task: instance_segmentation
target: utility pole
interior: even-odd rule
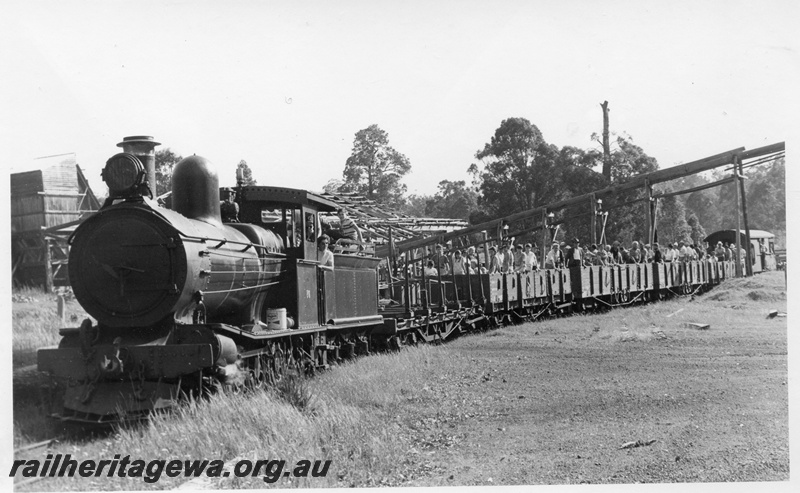
[[[741,240],[740,236],[741,232],[741,218],[740,185],[739,187],[740,178],[738,172],[738,164],[739,158],[736,154],[733,161],[733,171],[736,206],[736,224],[735,239],[736,243],[735,254],[735,269],[736,277],[743,277],[741,261],[741,253],[740,246]]]
[[[603,111],[603,131],[602,135],[603,155],[603,165],[602,174],[607,180],[611,181],[611,158],[609,136],[609,114],[608,101],[605,101],[600,104]]]

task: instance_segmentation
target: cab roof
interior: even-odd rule
[[[304,190],[283,187],[261,186],[245,186],[235,188],[243,201],[261,201],[275,203],[279,203],[310,206],[315,208],[320,211],[331,212],[336,211],[340,206],[334,202],[314,193]]]

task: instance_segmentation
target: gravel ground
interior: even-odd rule
[[[407,484],[419,486],[456,485],[789,481],[789,468],[786,318],[766,319],[769,309],[786,310],[782,274],[754,280],[736,280],[690,302],[687,298],[588,316],[577,316],[504,328],[483,335],[466,337],[445,347],[457,355],[459,363],[435,373],[425,391],[432,397],[408,403],[408,409],[398,409],[398,420],[404,421],[414,435],[424,467],[420,477]],[[687,322],[710,323],[709,330],[687,329]]]

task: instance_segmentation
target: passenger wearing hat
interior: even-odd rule
[[[717,244],[716,248],[714,252],[715,255],[717,260],[721,262],[725,260],[725,257],[726,253],[722,241],[718,241]]]
[[[226,194],[225,199],[220,202],[220,212],[222,223],[235,223],[239,222],[238,216],[239,210],[239,206],[235,201],[235,191],[230,188],[224,188],[222,193]]]
[[[577,237],[572,240],[572,246],[567,255],[567,267],[580,267],[582,264],[583,252],[580,246],[580,241]]]

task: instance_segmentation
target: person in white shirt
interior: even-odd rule
[[[679,241],[678,243],[679,247],[679,258],[678,256],[679,261],[684,262],[691,260],[689,250],[685,245],[683,241]]]
[[[432,260],[428,260],[425,268],[424,271],[425,276],[430,277],[434,277],[438,276],[438,270],[434,267],[434,263]]]
[[[560,249],[560,245],[556,242],[554,242],[551,249],[546,256],[545,263],[545,268],[550,269],[561,268],[563,265],[563,255]]]
[[[668,243],[665,249],[664,254],[664,261],[667,262],[671,262],[675,261],[674,254],[673,244],[672,243]]]
[[[334,267],[334,257],[333,252],[328,249],[330,242],[330,237],[326,234],[322,234],[317,240],[317,260],[322,268],[328,268],[332,270]]]
[[[465,263],[461,250],[456,250],[451,261],[452,261],[452,273],[457,275],[461,275],[466,274],[466,268]]]
[[[531,243],[527,243],[525,246],[525,256],[524,267],[525,271],[538,270],[538,261],[534,252]]]

